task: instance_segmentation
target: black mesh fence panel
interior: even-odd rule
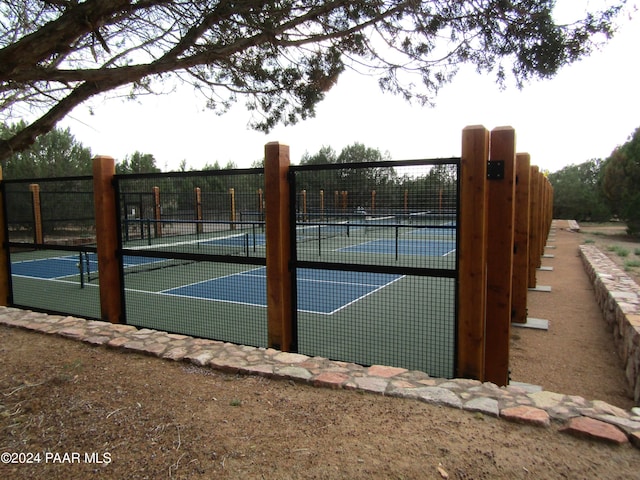
[[[458,159],[291,167],[292,268],[295,310],[294,347],[300,353],[365,364],[384,364],[425,371],[433,376],[452,377],[455,373],[458,221]],[[247,169],[115,176],[119,241],[117,257],[120,262],[124,322],[136,326],[261,347],[268,346],[265,204],[264,177],[262,169]],[[96,248],[92,177],[2,181],[10,253],[13,306],[100,319],[99,273]]]
[[[192,172],[164,174],[117,176],[122,248],[122,273],[127,324],[254,346],[267,346],[266,285],[265,252],[266,244],[264,220],[261,215],[250,216],[245,212],[260,213],[263,183],[262,169]]]
[[[21,180],[10,180],[3,182],[7,224],[7,233],[11,270],[12,304],[19,307],[79,316],[87,318],[100,318],[99,285],[97,275],[90,272],[97,269],[95,237],[93,182],[91,177]]]
[[[384,364],[425,371],[433,376],[452,377],[455,371],[458,182],[458,159],[416,162],[385,162],[378,164],[361,164],[294,167],[295,179],[292,184],[295,210],[292,216],[295,221],[294,244],[296,287],[298,352],[364,364]]]

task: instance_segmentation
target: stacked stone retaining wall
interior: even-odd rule
[[[629,384],[636,403],[640,405],[640,286],[608,257],[594,245],[580,245],[580,254],[587,272],[594,287],[596,299],[602,311],[604,319],[612,333],[617,350],[624,364],[626,378]]]

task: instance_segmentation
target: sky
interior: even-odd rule
[[[189,169],[200,169],[216,162],[223,166],[232,161],[238,168],[250,167],[252,163],[262,158],[265,143],[276,141],[289,145],[292,164],[298,163],[305,153],[314,154],[323,146],[330,146],[338,153],[346,146],[357,142],[390,154],[391,159],[400,160],[460,156],[461,133],[465,126],[482,125],[489,129],[509,125],[516,130],[517,151],[530,153],[532,164],[551,172],[592,159],[608,157],[616,146],[623,144],[640,124],[640,98],[638,56],[640,41],[640,15],[636,13],[632,18],[625,16],[616,35],[609,43],[583,60],[563,68],[553,79],[532,81],[519,91],[512,82],[502,91],[495,82],[495,76],[478,74],[472,67],[463,69],[450,84],[441,89],[435,100],[435,107],[412,105],[401,98],[380,92],[375,79],[349,71],[342,75],[317,108],[315,117],[290,127],[279,126],[267,134],[248,129],[250,117],[241,101],[226,114],[219,116],[205,109],[202,100],[187,86],[168,95],[147,97],[132,101],[113,99],[91,102],[92,114],[87,105],[77,107],[58,127],[70,129],[75,138],[96,155],[109,155],[119,161],[137,151],[155,156],[157,166],[164,171],[177,170],[183,160]]]

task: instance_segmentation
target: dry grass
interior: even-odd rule
[[[580,233],[583,238],[582,243],[589,244],[594,244],[634,279],[640,285],[640,237],[633,237],[626,234],[626,226],[622,223],[617,222],[613,223],[580,223],[581,228]]]

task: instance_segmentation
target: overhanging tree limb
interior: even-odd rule
[[[241,95],[247,97],[248,108],[260,116],[253,126],[266,131],[278,122],[292,123],[313,115],[315,107],[348,63],[379,74],[382,88],[410,98],[429,102],[439,87],[450,80],[460,63],[472,63],[482,71],[496,71],[501,82],[509,68],[518,85],[532,77],[550,77],[562,66],[587,54],[596,42],[595,34],[611,35],[612,22],[625,0],[569,26],[553,23],[554,0],[358,0],[280,0],[276,1],[240,0],[176,1],[162,0],[87,0],[83,2],[41,2],[34,0],[21,0],[21,5],[34,14],[28,24],[11,9],[0,6],[0,113],[4,120],[14,120],[14,107],[41,111],[43,116],[12,137],[0,141],[0,160],[26,147],[83,101],[130,84],[133,96],[142,88],[153,89],[155,77],[171,75],[178,81],[188,81],[208,97],[208,105],[223,110]],[[411,76],[419,76],[423,87],[417,87]]]
[[[28,68],[42,63],[54,55],[64,54],[70,50],[77,39],[95,30],[104,24],[106,20],[118,13],[122,13],[131,8],[131,0],[104,0],[84,2],[66,10],[59,18],[44,25],[39,29],[16,42],[0,50],[0,81],[9,79],[24,68]]]

